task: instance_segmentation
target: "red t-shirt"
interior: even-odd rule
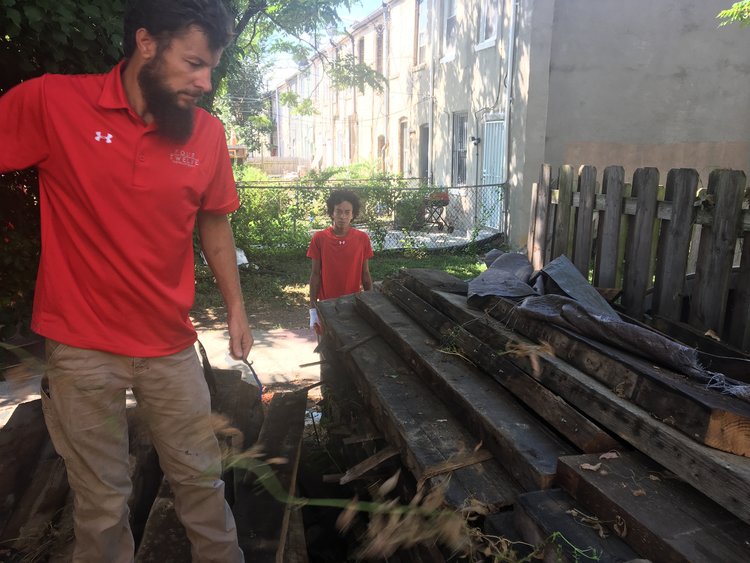
[[[0,97],[0,172],[36,166],[39,170],[42,247],[31,326],[39,334],[72,346],[138,357],[162,356],[180,351],[194,342],[197,336],[188,315],[194,299],[193,227],[198,210],[225,215],[239,207],[223,127],[219,121],[201,109],[196,110],[194,133],[183,146],[162,138],[130,108],[120,79],[123,62],[106,75],[46,76],[24,82]]]
[[[333,226],[324,230],[316,232],[313,236],[307,252],[308,257],[321,261],[321,285],[317,298],[321,300],[328,299],[359,292],[362,288],[362,269],[365,261],[373,257],[373,253],[370,240],[367,234],[352,227],[344,237],[338,237],[333,230]]]

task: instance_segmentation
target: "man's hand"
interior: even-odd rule
[[[246,360],[254,343],[254,339],[245,314],[242,313],[238,315],[232,315],[228,320],[228,326],[230,339],[229,344],[230,355],[234,358],[240,360]]]
[[[309,309],[310,321],[310,328],[314,330],[317,334],[321,334],[322,328],[319,321],[318,314],[317,310],[314,308]]]

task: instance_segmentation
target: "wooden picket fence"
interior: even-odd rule
[[[695,169],[673,169],[669,171],[665,186],[659,186],[659,171],[655,168],[640,168],[633,175],[632,184],[626,184],[622,166],[607,166],[599,184],[595,166],[581,166],[577,174],[571,165],[560,166],[557,179],[553,179],[551,166],[544,164],[533,190],[528,246],[529,258],[537,269],[564,253],[596,287],[621,289],[620,304],[625,313],[639,320],[657,321],[662,329],[667,325],[699,336],[709,331],[740,350],[750,351],[750,213],[745,206],[746,174],[741,170],[716,170],[711,172],[706,188]]]

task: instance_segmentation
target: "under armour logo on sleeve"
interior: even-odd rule
[[[113,143],[112,142],[113,136],[111,133],[103,134],[100,131],[96,131],[95,140],[99,142],[104,141],[109,144]]]

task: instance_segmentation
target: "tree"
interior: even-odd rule
[[[720,26],[725,26],[734,23],[738,23],[743,27],[750,24],[750,0],[743,0],[733,4],[730,8],[720,11],[716,18],[723,20],[720,24]]]

